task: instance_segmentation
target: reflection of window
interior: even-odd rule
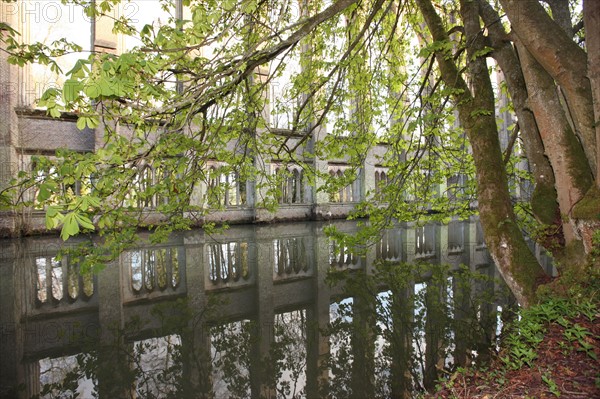
[[[54,257],[47,256],[45,257],[35,257],[36,287],[36,299],[39,304],[66,299],[72,302],[80,298],[87,300],[94,294],[94,288],[93,275],[89,273],[81,275],[77,264],[70,262],[69,258],[65,258],[61,261]]]
[[[241,180],[237,172],[222,172],[216,166],[211,166],[209,175],[210,177],[208,191],[209,203],[213,204],[217,204],[221,206],[238,206],[246,204],[247,197],[246,182]]]
[[[306,202],[304,190],[305,185],[303,171],[298,167],[292,166],[287,168],[283,167],[276,167],[275,172],[278,176],[278,187],[280,192],[279,201],[280,204],[285,204],[302,203]]]
[[[139,397],[175,397],[174,388],[181,379],[182,370],[178,363],[180,360],[182,341],[181,336],[176,334],[163,336],[150,338],[133,342],[133,357],[139,360],[139,373],[135,382],[135,392],[143,393]]]
[[[355,181],[345,186],[334,192],[330,193],[330,202],[344,203],[347,202],[355,202],[360,200],[359,182],[357,178]],[[344,173],[344,168],[338,168],[330,167],[329,174],[332,181],[338,180],[341,181],[347,178]]]
[[[458,251],[463,249],[464,243],[464,224],[459,221],[451,221],[448,225],[448,251],[452,252],[453,251]]]
[[[291,238],[277,239],[273,241],[274,257],[274,270],[277,275],[285,275],[298,274],[299,272],[308,270],[308,262],[305,242],[303,237]]]
[[[258,327],[255,323],[248,320],[242,320],[220,325],[211,326],[209,331],[210,341],[210,353],[212,357],[211,368],[211,379],[215,398],[247,398],[252,396],[250,374],[253,345],[256,341],[252,334]]]
[[[378,259],[389,260],[399,260],[401,253],[401,231],[397,229],[392,230],[385,230],[382,234],[381,239],[376,247],[376,256]]]
[[[60,261],[53,257],[39,257],[35,259],[37,279],[37,299],[40,303],[44,303],[50,300],[59,300],[63,298],[62,275],[62,267]]]
[[[344,244],[339,243],[337,240],[332,239],[330,242],[329,251],[329,262],[331,266],[338,266],[357,265],[359,262],[359,257],[354,249]]]
[[[415,238],[416,238],[415,245],[415,254],[422,256],[430,256],[434,255],[435,243],[435,225],[425,225],[427,226],[416,227]]]
[[[284,350],[278,351],[275,355],[274,363],[279,365],[277,379],[277,392],[288,392],[292,393],[304,391],[307,378],[306,374],[307,356],[307,313],[306,309],[299,309],[293,311],[274,315],[274,341],[283,346]],[[296,395],[288,395],[292,398]]]
[[[244,242],[230,242],[221,244],[208,244],[208,259],[210,274],[210,280],[214,283],[220,282],[237,281],[241,278],[245,280],[249,277],[248,260],[248,243]]]
[[[82,369],[77,355],[53,357],[42,358],[37,363],[39,366],[39,382],[42,392],[46,392],[42,397],[49,398],[53,397],[55,398],[68,396],[66,392],[77,392],[76,396],[84,398],[90,398],[94,397],[94,392],[95,384],[93,372],[85,375],[80,375],[79,379],[74,381],[71,379],[73,375],[79,375]],[[71,381],[75,382],[74,390],[65,392],[65,381]]]
[[[67,258],[68,265],[67,266],[67,289],[69,300],[72,301],[76,300],[80,296],[80,292],[84,294],[84,299],[89,298],[92,296],[94,290],[93,281],[93,274],[88,272],[82,275],[80,274],[79,265],[69,262]]]
[[[138,293],[142,291],[151,292],[157,289],[162,291],[168,288],[174,289],[178,287],[180,280],[179,260],[178,256],[179,248],[160,248],[158,249],[143,249],[133,251],[129,253],[131,286],[134,292]]]

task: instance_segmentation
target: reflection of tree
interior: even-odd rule
[[[330,324],[325,332],[329,336],[330,344],[330,352],[327,361],[323,364],[329,370],[329,379],[324,381],[321,387],[322,397],[328,396],[336,398],[350,397],[350,391],[352,377],[351,368],[353,361],[353,354],[351,350],[352,322],[352,300],[348,299],[332,305],[330,313]]]
[[[131,342],[131,337],[140,336],[141,332],[148,331],[148,324],[137,318],[130,319],[123,328],[115,328],[107,326],[100,342],[97,337],[73,336],[73,343],[82,348],[82,352],[76,356],[46,360],[48,371],[42,377],[41,396],[46,397],[78,397],[77,392],[85,391],[82,397],[159,398],[192,397],[206,392],[199,383],[191,383],[187,370],[191,364],[205,363],[208,358],[200,351],[194,350],[189,338],[194,336],[195,326],[190,324],[191,312],[185,300],[156,305],[151,312],[160,326],[151,330],[152,337]],[[63,374],[59,375],[54,371],[57,367],[63,369]]]
[[[274,327],[275,335],[275,339],[271,347],[269,360],[274,367],[274,378],[278,397],[289,398],[295,398],[304,397],[304,393],[306,382],[307,337],[306,312],[304,309],[294,311],[275,315],[275,323]]]
[[[135,390],[141,397],[150,398],[154,397],[159,398],[167,397],[176,394],[177,381],[181,379],[181,366],[178,361],[180,357],[181,345],[181,338],[176,334],[160,337],[155,337],[135,342],[133,350],[134,352],[132,359],[136,364],[136,368],[138,371],[135,386]]]
[[[488,325],[491,304],[496,300],[493,279],[483,274],[470,272],[467,268],[452,272],[445,266],[424,264],[420,265],[395,264],[381,265],[374,276],[357,275],[348,277],[345,281],[347,294],[353,297],[332,306],[329,326],[325,332],[329,336],[330,344],[329,358],[326,366],[330,378],[321,385],[322,396],[335,397],[381,397],[410,398],[417,392],[433,386],[441,368],[450,372],[464,362],[464,354],[480,350],[479,356],[485,358],[491,337],[484,334],[491,329]],[[375,322],[368,322],[370,315],[375,318]],[[373,381],[375,385],[371,389],[368,381]],[[377,310],[371,312],[365,311],[370,307]],[[429,276],[425,281],[421,276]],[[480,346],[485,341],[488,345]]]
[[[254,323],[247,320],[214,326],[210,329],[211,337],[211,349],[213,369],[212,377],[216,397],[243,398],[250,396],[250,359],[252,340],[251,336],[252,330],[256,327]]]
[[[48,358],[39,360],[40,374],[40,382],[42,386],[40,393],[40,397],[44,398],[91,397],[94,385],[94,381],[80,367],[85,361],[86,355],[79,355],[77,356],[67,356],[56,358]]]

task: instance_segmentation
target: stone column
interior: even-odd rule
[[[441,355],[444,343],[444,322],[445,318],[444,305],[446,298],[446,276],[439,264],[439,256],[436,260],[431,259],[432,276],[426,284],[425,302],[426,312],[425,335],[425,368],[423,377],[424,387],[429,390],[435,387],[435,383],[438,378],[438,369],[443,367],[444,359]],[[439,253],[439,241],[438,239],[434,251]]]
[[[16,176],[19,166],[19,159],[16,150],[19,138],[18,119],[14,109],[18,102],[18,96],[20,84],[18,67],[8,63],[8,55],[5,51],[6,44],[0,41],[0,191],[7,186],[12,177]],[[17,14],[20,3],[12,3],[0,2],[0,22],[6,23],[13,28],[19,30]],[[15,231],[15,219],[12,215],[8,217],[3,215],[0,219],[0,237]],[[0,29],[0,35],[6,37],[8,33]]]
[[[325,282],[329,268],[329,241],[316,227],[313,233],[313,247],[315,255],[313,284],[314,290],[314,302],[309,308],[307,314],[308,339],[307,346],[307,398],[319,398],[319,387],[324,386],[329,376],[328,370],[326,368],[326,359],[330,350],[329,337],[322,334],[322,329],[328,326],[330,314],[331,291],[329,285]]]
[[[101,398],[117,398],[130,396],[135,382],[132,378],[130,370],[130,362],[127,355],[132,349],[130,344],[126,344],[123,330],[124,326],[122,284],[128,284],[119,278],[124,274],[120,272],[123,255],[119,259],[106,265],[105,269],[100,272],[97,277],[98,313],[99,323],[102,328],[98,345],[98,372],[96,376],[98,383],[98,391]]]
[[[391,304],[392,308],[392,339],[390,343],[392,350],[391,379],[391,393],[393,398],[406,398],[411,397],[413,386],[412,382],[411,361],[413,351],[412,338],[413,334],[412,327],[414,316],[414,305],[413,301],[414,289],[414,281],[407,281],[392,290]]]
[[[324,191],[317,191],[316,188],[321,186],[325,183],[324,179],[318,177],[315,182],[315,187],[313,187],[313,204],[314,210],[313,214],[316,219],[331,219],[331,214],[329,204],[329,194]],[[317,173],[328,174],[328,162],[326,159],[322,159],[315,157],[314,160],[314,167]],[[316,127],[312,137],[316,146],[317,142],[324,139],[327,133],[324,126]]]
[[[375,338],[374,329],[376,321],[375,318],[375,298],[368,297],[366,292],[362,292],[359,296],[354,296],[352,310],[352,331],[351,342],[353,358],[351,385],[351,398],[370,398],[374,397],[375,389],[374,381],[375,373],[374,353],[375,349]]]
[[[194,232],[184,237],[185,253],[185,269],[188,306],[192,316],[182,334],[183,388],[182,397],[211,397],[213,389],[211,358],[211,337],[206,317],[210,312],[206,292],[204,252],[204,244],[203,235],[199,232]]]
[[[24,286],[26,265],[22,260],[22,249],[13,242],[7,242],[0,245],[0,352],[2,356],[0,363],[0,397],[19,397],[28,398],[38,393],[40,388],[39,373],[39,365],[37,371],[23,363],[24,345],[24,339],[27,332],[21,321],[27,312],[23,301],[26,297],[26,290]],[[17,393],[17,389],[18,384],[25,384],[26,392]]]
[[[272,241],[269,239],[259,239],[258,236],[254,244],[258,247],[256,251],[257,257],[257,264],[256,291],[258,307],[255,327],[252,332],[251,340],[252,344],[252,356],[250,374],[252,398],[275,398],[276,394],[273,384],[275,384],[273,366],[269,360],[269,354],[274,335],[273,261],[272,263],[273,256]]]

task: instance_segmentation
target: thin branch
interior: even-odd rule
[[[514,145],[518,136],[518,135],[520,128],[519,123],[516,123],[511,134],[511,136],[504,154],[503,159],[505,166],[508,162],[512,153]]]

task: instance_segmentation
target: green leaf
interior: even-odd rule
[[[46,216],[48,217],[53,218],[59,213],[59,208],[55,206],[51,205],[52,206],[49,206],[46,212]]]
[[[82,214],[76,214],[76,218],[78,223],[84,228],[91,230],[95,230],[95,228],[91,220],[86,216]]]
[[[98,127],[100,122],[98,117],[96,116],[91,116],[86,119],[86,123],[89,128],[92,129]]]
[[[77,221],[77,215],[75,212],[71,212],[64,216],[63,226],[61,232],[61,238],[66,241],[70,237],[78,234],[80,230],[79,225]]]
[[[57,227],[61,223],[64,218],[64,214],[60,213],[60,207],[51,205],[46,209],[45,224],[47,229],[53,229]]]
[[[40,186],[38,194],[37,199],[39,202],[43,202],[49,199],[52,194],[50,185],[47,183],[42,183]]]
[[[79,97],[79,93],[83,87],[82,83],[80,81],[73,79],[69,79],[64,83],[63,93],[63,97],[66,102],[70,102],[75,101]]]
[[[88,117],[80,116],[77,121],[76,125],[79,130],[84,130],[86,126]]]

